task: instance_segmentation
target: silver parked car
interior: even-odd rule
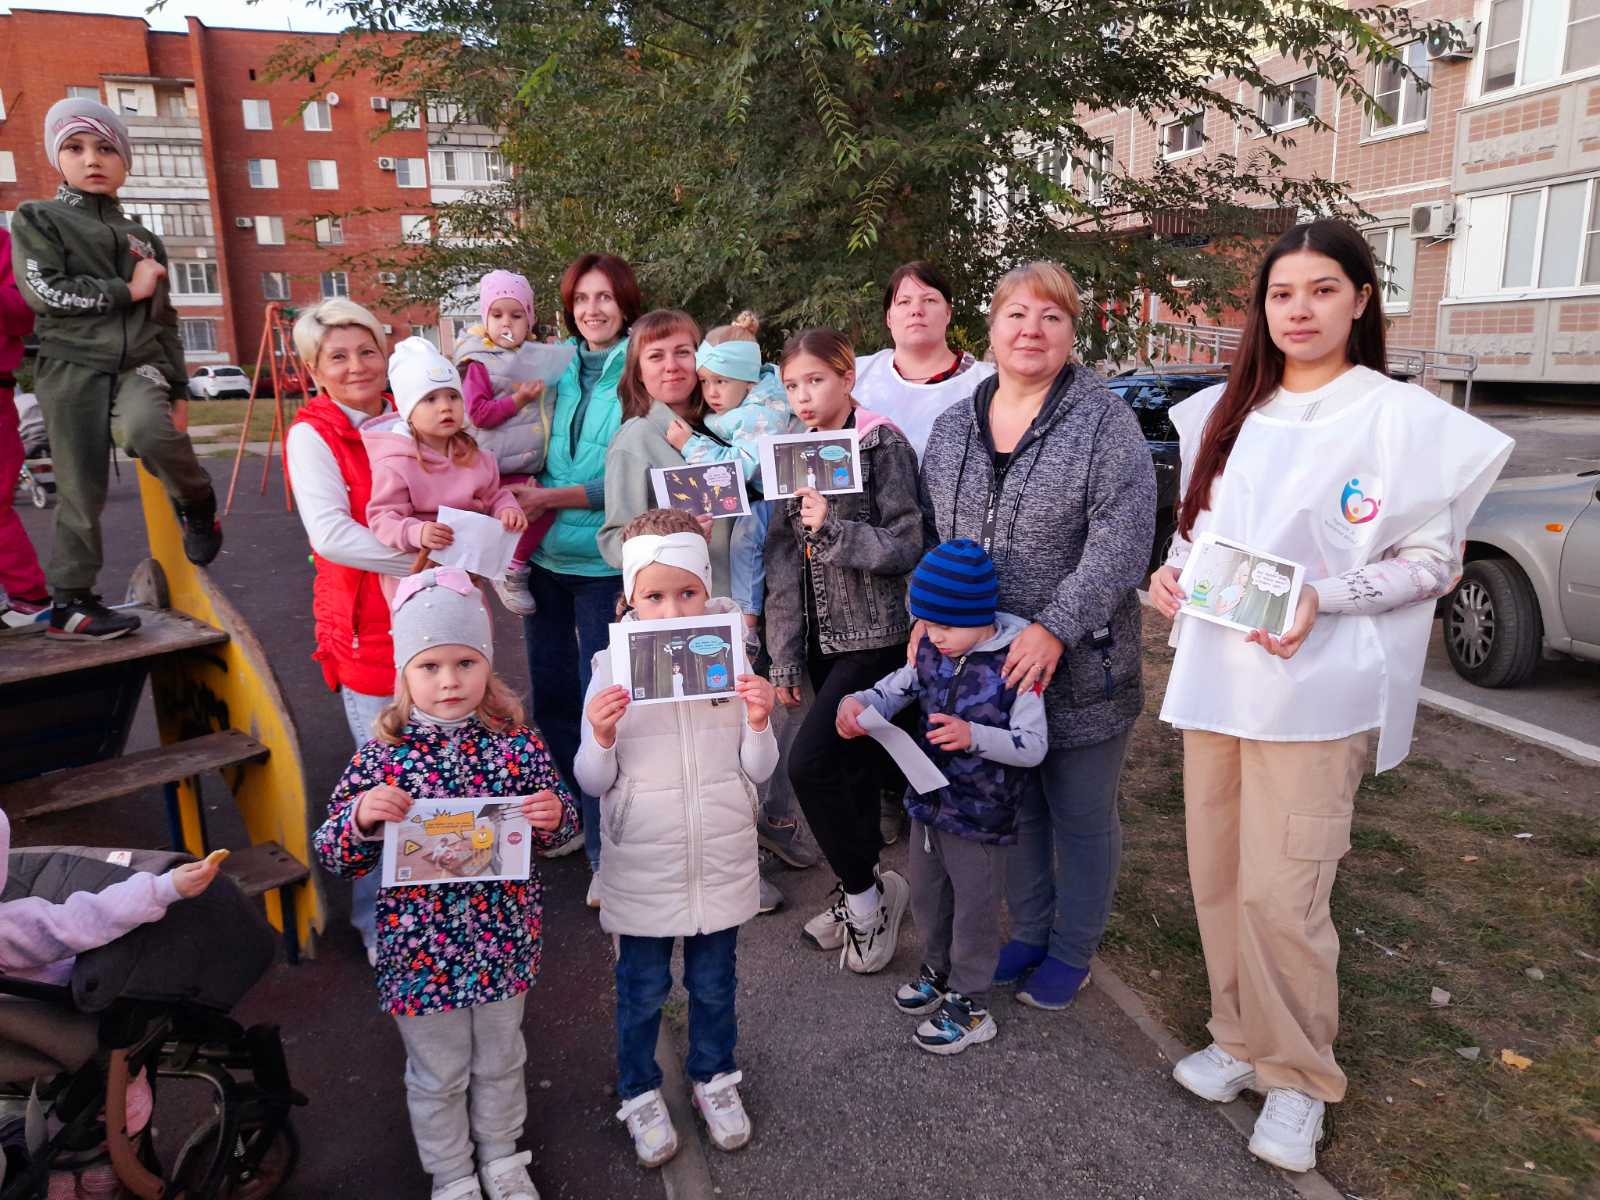
[[[188,381],[188,391],[191,399],[249,398],[252,378],[236,365],[215,366],[203,366],[197,369]]]
[[[1441,604],[1446,653],[1457,674],[1483,687],[1509,687],[1525,681],[1541,658],[1565,656],[1600,663],[1600,470],[1578,473],[1503,480],[1492,488],[1470,526],[1462,581]]]

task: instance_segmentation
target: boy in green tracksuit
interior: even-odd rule
[[[104,640],[138,628],[138,617],[102,606],[93,588],[103,560],[100,520],[106,498],[113,417],[117,420],[124,446],[156,475],[172,498],[181,521],[186,556],[199,565],[216,558],[222,539],[211,482],[173,418],[173,396],[186,397],[187,379],[177,325],[165,282],[167,253],[159,238],[124,215],[115,194],[127,177],[131,155],[126,127],[110,109],[89,100],[67,99],[53,105],[45,119],[43,144],[65,179],[54,199],[23,203],[13,220],[14,270],[25,300],[38,316],[39,358],[35,382],[54,458],[58,500],[54,554],[46,571],[53,599],[49,634],[54,637]]]

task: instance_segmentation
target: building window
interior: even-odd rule
[[[275,188],[279,186],[275,159],[250,159],[247,164],[250,184],[252,188],[258,188],[262,189]]]
[[[0,151],[0,183],[15,183],[17,179],[15,167],[14,151]]]
[[[1466,202],[1467,243],[1460,255],[1451,255],[1458,272],[1456,293],[1463,296],[1600,287],[1600,178],[1590,178],[1476,197]]]
[[[450,102],[436,102],[430,101],[427,105],[427,120],[430,125],[450,125],[459,122],[462,117],[462,109],[460,105]]]
[[[321,294],[323,299],[349,297],[348,278],[347,271],[327,271],[321,273]]]
[[[180,320],[180,336],[183,348],[187,353],[208,352],[216,352],[215,321],[208,319],[185,319]]]
[[[244,127],[248,130],[271,130],[272,124],[270,101],[257,99],[246,99],[242,101]]]
[[[129,174],[135,176],[175,179],[205,180],[205,171],[200,142],[171,142],[137,143],[133,150]]]
[[[424,158],[396,158],[396,183],[398,187],[413,187],[420,188],[427,187],[426,166]]]
[[[1166,124],[1161,127],[1161,142],[1163,158],[1173,158],[1200,150],[1204,143],[1204,112],[1202,111]]]
[[[431,236],[431,218],[426,215],[407,215],[400,216],[400,226],[402,240],[409,243],[419,243],[429,241]]]
[[[261,282],[263,298],[270,301],[286,301],[290,299],[289,275],[283,272],[261,272]]]
[[[335,217],[316,218],[315,225],[315,239],[318,244],[327,245],[335,245],[342,244],[344,240],[342,219]]]
[[[173,120],[188,120],[190,115],[190,109],[185,97],[182,93],[169,93],[163,97],[166,118]]]
[[[69,98],[84,99],[96,102],[100,102],[101,92],[98,86],[69,85],[66,89],[66,94]]]
[[[1313,76],[1307,76],[1289,84],[1287,94],[1275,97],[1263,94],[1260,99],[1260,115],[1263,122],[1274,130],[1305,123],[1315,114],[1317,99],[1317,79]]]
[[[211,211],[208,205],[198,203],[162,201],[129,201],[123,203],[124,214],[157,235],[166,238],[214,238],[214,230]]]
[[[1383,283],[1383,309],[1389,314],[1410,312],[1415,270],[1416,246],[1408,227],[1401,226],[1366,229],[1363,235],[1370,246]]]
[[[1419,128],[1426,124],[1428,113],[1428,93],[1423,89],[1431,78],[1431,65],[1427,56],[1425,43],[1419,41],[1408,44],[1403,50],[1404,64],[1410,72],[1402,71],[1399,63],[1381,62],[1376,64],[1372,89],[1377,111],[1369,116],[1369,135],[1378,135]]]
[[[0,210],[0,230],[8,230],[10,229],[13,210]]]
[[[284,245],[284,228],[282,216],[256,216],[254,220],[256,239],[259,245]]]
[[[1510,88],[1540,83],[1568,74],[1600,66],[1600,6],[1593,0],[1492,0],[1484,43],[1482,91],[1486,94]]]
[[[421,129],[421,111],[417,101],[410,99],[397,99],[390,102],[391,123],[395,129]]]
[[[333,160],[313,160],[308,161],[309,186],[313,189],[322,190],[336,190],[338,186],[337,162]]]
[[[217,263],[209,261],[185,260],[174,260],[169,262],[169,268],[173,293],[180,295],[213,295],[220,294]]]
[[[331,131],[332,127],[331,118],[331,108],[325,100],[317,100],[307,104],[302,112],[305,131]]]
[[[498,151],[430,151],[430,169],[436,183],[484,183],[501,181],[503,174],[503,159]]]
[[[118,87],[116,91],[116,108],[120,115],[129,116],[140,116],[140,107],[138,91],[134,88]]]

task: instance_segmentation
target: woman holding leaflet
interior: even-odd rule
[[[1458,576],[1466,526],[1511,452],[1511,440],[1415,386],[1387,379],[1381,285],[1366,241],[1344,221],[1320,220],[1291,229],[1268,252],[1257,275],[1238,357],[1228,381],[1172,408],[1185,463],[1177,535],[1167,562],[1151,579],[1151,601],[1170,618],[1186,598],[1177,581],[1194,537],[1209,532],[1306,568],[1295,619],[1283,638],[1192,620],[1179,621],[1173,632],[1177,651],[1160,717],[1182,731],[1190,876],[1210,983],[1212,1044],[1178,1063],[1173,1077],[1195,1094],[1221,1103],[1249,1088],[1267,1094],[1249,1146],[1253,1154],[1289,1171],[1313,1168],[1326,1105],[1343,1099],[1347,1080],[1331,1053],[1338,1025],[1338,940],[1328,906],[1338,860],[1348,851],[1355,794],[1377,729],[1377,770],[1395,766],[1407,755],[1434,606]]]

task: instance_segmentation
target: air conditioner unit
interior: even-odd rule
[[[385,334],[392,334],[394,331],[392,324],[385,323],[382,327]]]
[[[1426,52],[1429,59],[1435,61],[1465,61],[1472,57],[1477,47],[1477,25],[1470,20],[1458,19],[1431,28],[1426,41]]]
[[[380,96],[374,96],[370,98],[371,109],[375,111],[388,111],[390,106],[390,102],[388,98]]]
[[[378,283],[392,285],[398,283],[398,273],[390,271],[382,271],[377,274]]]
[[[1411,209],[1410,231],[1413,237],[1437,239],[1442,239],[1454,236],[1456,207],[1453,201],[1435,201],[1416,204]]]
[[[392,172],[396,170],[396,162],[395,158],[386,156],[377,158],[377,165],[379,170]]]
[[[234,223],[236,228],[241,229],[249,229],[253,228],[255,223],[253,218],[249,217],[236,217]]]
[[[325,101],[331,107],[336,107],[341,103],[341,98],[337,92],[331,91],[325,94]]]

